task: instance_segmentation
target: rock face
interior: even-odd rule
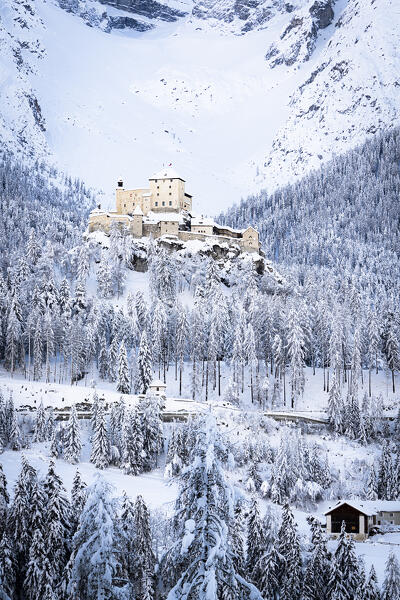
[[[108,26],[106,30],[110,31],[114,29],[131,29],[140,32],[144,32],[153,29],[154,25],[140,21],[132,17],[122,16],[108,16]]]
[[[332,22],[334,17],[333,4],[333,0],[315,0],[298,11],[296,11],[289,24],[283,31],[280,36],[279,41],[273,43],[267,51],[265,57],[272,68],[282,64],[289,66],[299,62],[304,62],[309,60],[315,49],[320,30],[329,26]]]
[[[316,0],[309,10],[311,16],[318,29],[323,29],[329,26],[332,22],[334,17],[333,4],[333,0]]]
[[[184,17],[187,13],[156,1],[157,0],[99,0],[102,4],[107,5],[151,19],[155,19],[163,21],[171,22],[175,21],[179,18]]]

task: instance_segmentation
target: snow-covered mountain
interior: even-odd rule
[[[146,0],[104,0],[100,3],[89,0],[4,0],[0,6],[0,136],[4,146],[34,158],[43,158],[105,192],[104,200],[111,202],[116,177],[123,176],[128,186],[144,185],[148,175],[166,161],[173,163],[186,179],[199,211],[215,213],[260,187],[273,188],[301,176],[324,161],[357,145],[369,135],[399,122],[400,5],[394,0],[258,0]]]

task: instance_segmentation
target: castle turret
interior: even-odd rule
[[[131,229],[132,233],[135,237],[142,237],[143,235],[143,212],[140,207],[141,206],[137,205],[133,213],[131,225]]]

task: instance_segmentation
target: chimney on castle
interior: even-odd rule
[[[117,187],[119,188],[123,188],[123,180],[120,178],[117,183]]]

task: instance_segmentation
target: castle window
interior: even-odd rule
[[[156,184],[158,180],[156,178],[155,182]]]
[[[171,189],[171,185],[169,185],[169,189]]]
[[[159,193],[157,191],[157,196],[159,196]]]
[[[158,202],[156,200],[155,205],[156,206],[158,206]]]
[[[171,184],[173,180],[171,178],[170,180]]]
[[[159,189],[159,186],[157,184],[157,189]]]
[[[169,206],[172,206],[172,201],[169,201]]]
[[[170,193],[169,191],[169,195],[172,195],[171,191]]]
[[[162,206],[165,206],[165,201],[162,201]]]

